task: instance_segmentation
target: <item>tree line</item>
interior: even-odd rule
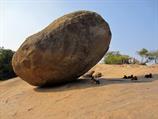
[[[141,61],[140,61],[137,59],[133,57],[131,57],[128,55],[124,55],[122,54],[118,51],[110,51],[107,53],[106,54],[104,57],[104,63],[107,64],[139,64],[146,65],[147,63],[154,62],[156,64],[158,64],[158,50],[150,51],[144,48],[140,49],[142,50],[137,51],[137,54],[141,57]]]

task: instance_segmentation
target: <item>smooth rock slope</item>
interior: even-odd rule
[[[151,66],[125,65],[97,65],[91,70],[95,70],[97,72],[101,72],[103,75],[102,79],[100,79],[101,84],[97,85],[91,82],[91,80],[82,80],[70,83],[65,84],[60,86],[48,88],[44,88],[34,87],[25,82],[18,77],[7,81],[0,82],[0,119],[158,119],[158,66]],[[138,76],[138,81],[133,81],[125,79],[120,79],[124,74],[128,75],[132,74]],[[150,72],[154,73],[152,79],[145,79],[143,75]]]

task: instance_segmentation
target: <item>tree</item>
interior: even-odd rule
[[[128,60],[129,60],[129,56],[127,55],[123,55],[119,53],[121,52],[117,51],[110,51],[112,52],[108,52],[105,56],[104,59],[104,63],[107,64],[120,64],[129,63]]]
[[[144,48],[139,51],[137,51],[138,55],[140,55],[142,57],[141,62],[142,64],[146,64],[148,61],[148,57],[149,53],[147,49]],[[145,61],[144,62],[144,60],[145,60]]]
[[[156,65],[158,62],[158,50],[154,51],[150,51],[148,54],[148,58],[151,62],[153,59]]]
[[[11,63],[12,57],[14,53],[14,51],[7,49],[2,48],[4,47],[0,47],[0,79],[3,80],[1,79],[6,79],[10,78],[15,77],[15,74],[12,67]]]

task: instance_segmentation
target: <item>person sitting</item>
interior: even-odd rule
[[[102,73],[99,72],[93,75],[95,77],[93,78],[98,78],[102,77]]]
[[[152,74],[150,73],[151,74],[147,74],[143,77],[148,78],[153,78]]]
[[[133,78],[133,75],[129,76],[124,75],[123,79],[128,79]]]
[[[128,79],[133,78],[133,75],[129,76],[128,75]]]
[[[84,78],[92,78],[94,73],[96,72],[92,70],[92,71],[89,72],[83,75]]]
[[[100,84],[100,83],[99,79],[95,79],[93,75],[91,80],[95,82],[96,84]]]
[[[138,80],[137,76],[135,76],[130,80]]]
[[[123,78],[123,79],[127,79],[128,78],[125,74]]]

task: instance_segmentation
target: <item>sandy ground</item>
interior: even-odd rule
[[[107,65],[99,64],[92,69],[98,72],[102,72],[104,76],[100,79],[101,83],[100,85],[96,85],[88,79],[80,80],[51,88],[42,88],[34,87],[28,84],[19,78],[18,77],[7,81],[0,82],[0,119],[158,119],[158,65],[152,66],[126,65]],[[132,74],[139,76],[138,82],[120,78],[125,74],[129,75]],[[143,74],[152,72],[154,74],[154,78],[148,79],[143,78]]]

